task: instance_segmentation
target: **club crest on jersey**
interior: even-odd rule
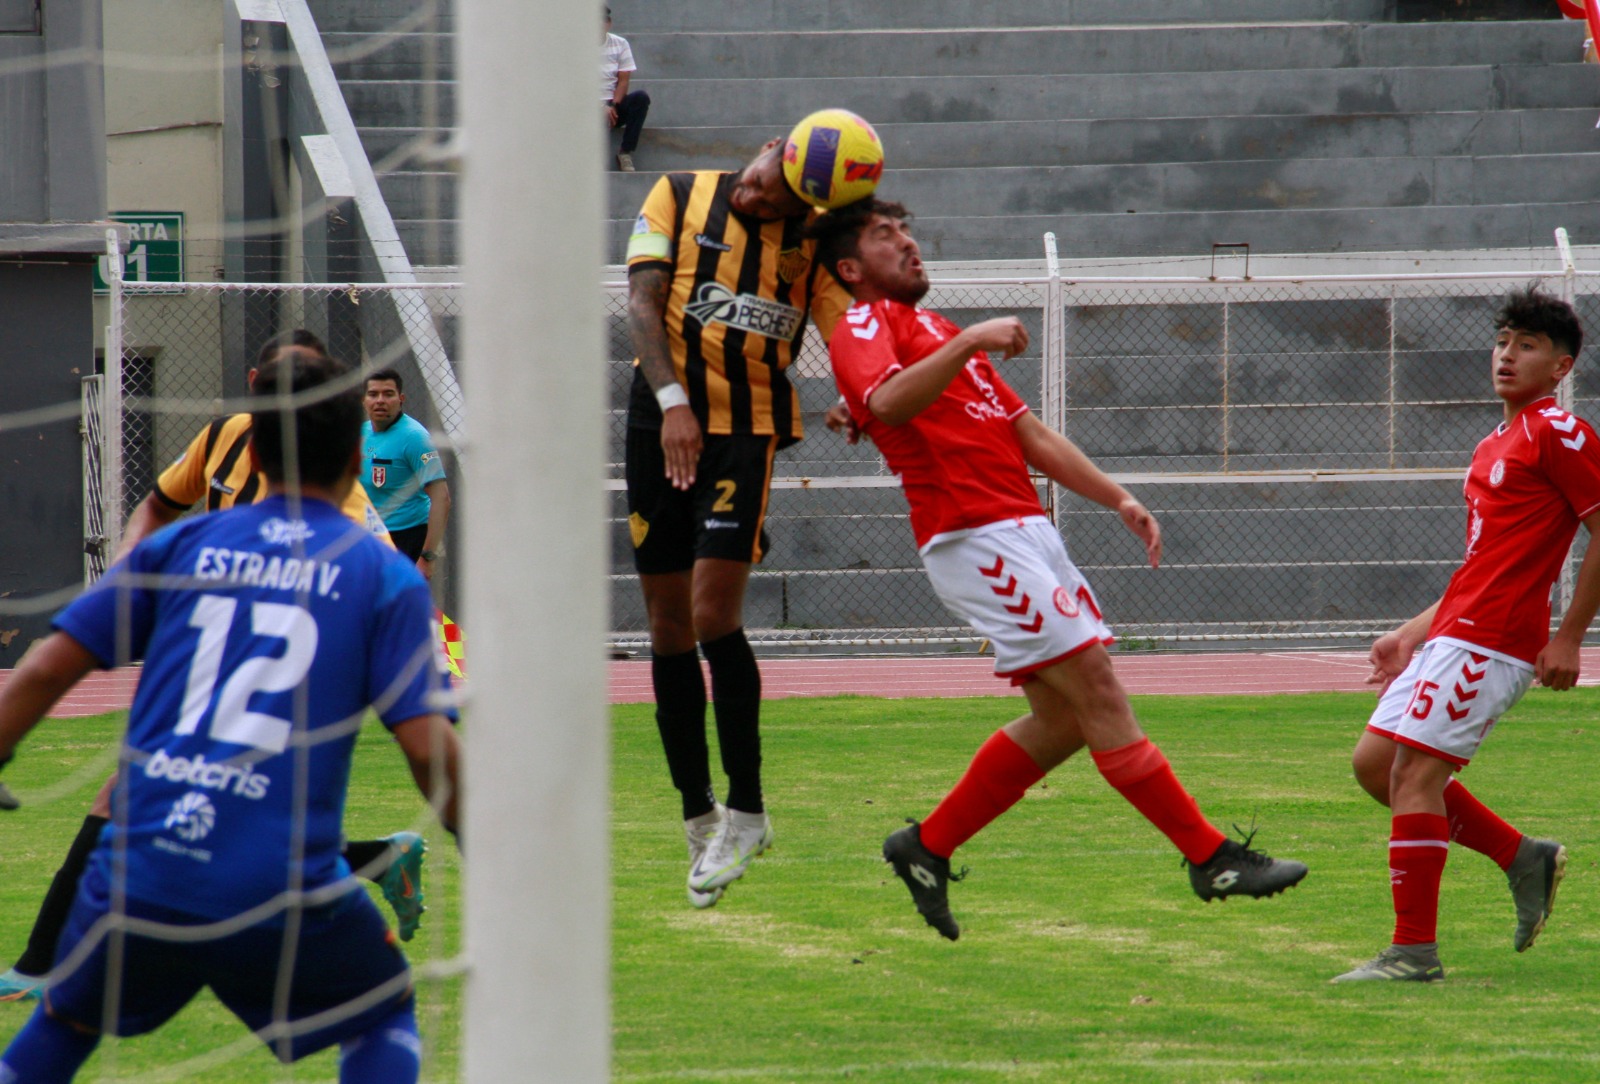
[[[1070,618],[1077,618],[1081,612],[1077,602],[1065,587],[1057,587],[1053,594],[1053,602],[1057,610],[1064,616]]]
[[[377,487],[384,487],[386,480],[386,467],[382,466],[374,465],[371,471],[371,476],[372,484]]]
[[[195,842],[202,839],[213,830],[216,819],[215,808],[207,796],[199,792],[191,791],[175,802],[164,823],[164,827],[175,832],[178,836],[188,842]]]
[[[810,262],[804,252],[797,248],[780,250],[777,260],[777,272],[780,280],[786,283],[791,283],[805,274]]]
[[[276,517],[272,517],[263,522],[259,528],[259,534],[267,544],[288,546],[305,542],[316,534],[304,520],[286,520]]]
[[[1504,479],[1506,469],[1504,460],[1500,459],[1493,464],[1488,475],[1488,479],[1491,486],[1497,487],[1501,485]]]
[[[719,282],[706,282],[699,287],[691,301],[685,305],[686,316],[705,326],[720,324],[773,339],[792,339],[800,329],[804,313],[794,307],[751,294],[735,294]]]

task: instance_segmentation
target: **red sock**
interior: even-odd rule
[[[1213,856],[1227,837],[1205,819],[1195,802],[1177,779],[1164,755],[1147,737],[1117,749],[1091,752],[1097,767],[1105,779],[1144,816],[1172,841],[1190,862],[1200,864]]]
[[[1458,779],[1452,777],[1445,787],[1444,798],[1451,840],[1488,856],[1504,870],[1508,870],[1515,857],[1523,835],[1477,799]]]
[[[1436,941],[1440,883],[1448,852],[1449,820],[1437,814],[1418,813],[1393,816],[1389,854],[1390,875],[1396,918],[1393,944],[1422,944]]]
[[[995,732],[979,749],[963,777],[921,824],[920,835],[923,845],[935,855],[947,858],[961,845],[1020,800],[1027,789],[1047,775],[1026,752],[1001,729]]]

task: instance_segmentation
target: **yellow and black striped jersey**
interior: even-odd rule
[[[185,511],[204,499],[206,512],[255,503],[266,496],[269,483],[265,475],[252,469],[248,448],[253,418],[247,412],[219,418],[206,425],[187,446],[183,455],[160,474],[154,487],[154,496],[173,509]],[[363,486],[356,483],[340,508],[347,517],[392,544],[389,535]]]
[[[816,243],[802,236],[814,213],[768,222],[735,212],[728,199],[739,174],[733,172],[688,172],[665,174],[651,190],[636,221],[626,254],[630,273],[645,267],[670,267],[672,276],[665,317],[667,336],[679,380],[687,390],[693,411],[706,434],[777,435],[784,446],[804,436],[798,400],[785,372],[800,346],[808,312],[826,340],[839,316],[853,302],[848,294],[813,258]],[[659,428],[662,414],[642,374],[636,368],[629,422],[640,428]]]

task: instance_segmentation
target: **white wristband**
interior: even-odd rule
[[[655,396],[663,413],[674,407],[681,406],[688,406],[690,401],[686,391],[680,383],[674,382],[655,391]]]

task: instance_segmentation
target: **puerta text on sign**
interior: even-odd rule
[[[128,235],[127,248],[122,257],[124,281],[147,283],[176,283],[184,280],[184,214],[180,212],[114,212],[108,217],[126,227]],[[101,256],[96,265],[94,287],[97,295],[108,292],[108,256]]]

